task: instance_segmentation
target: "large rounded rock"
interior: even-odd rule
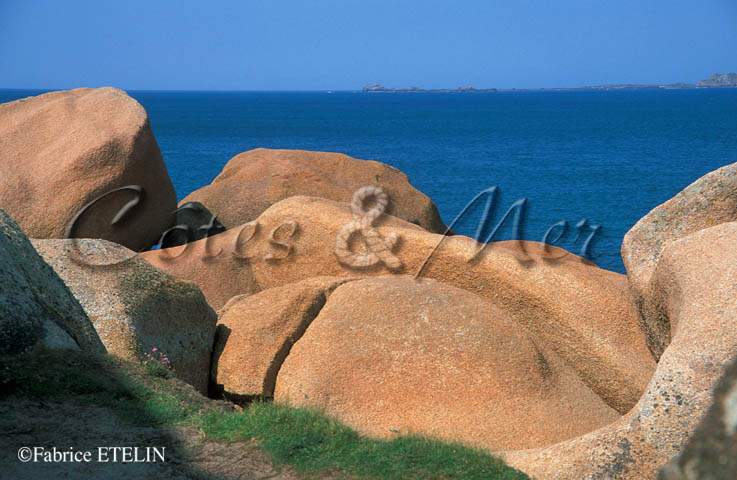
[[[524,471],[534,478],[547,479],[633,479],[654,478],[663,465],[679,453],[711,403],[714,386],[737,350],[737,273],[737,223],[731,222],[694,233],[684,238],[671,242],[661,253],[651,281],[653,308],[664,313],[672,329],[672,340],[663,353],[646,392],[635,407],[620,420],[587,435],[543,449],[509,452],[505,456],[508,463]]]
[[[273,396],[276,375],[294,343],[299,339],[323,306],[328,296],[336,287],[350,280],[336,277],[317,277],[295,284],[271,288],[253,295],[236,297],[224,307],[219,319],[214,346],[211,377],[217,388],[233,399]]]
[[[396,234],[398,240],[391,251],[402,267],[391,271],[413,274],[428,260],[420,275],[476,293],[509,312],[515,320],[529,329],[540,344],[549,347],[570,364],[591,388],[622,414],[629,410],[641,396],[655,367],[655,362],[646,346],[636,310],[629,296],[625,277],[599,268],[563,250],[551,247],[548,253],[536,242],[502,242],[490,244],[476,257],[478,242],[463,236],[443,237],[387,214],[377,222],[378,238],[387,239]],[[254,222],[182,247],[143,253],[144,258],[163,269],[198,283],[214,308],[219,308],[233,296],[298,282],[314,276],[379,276],[391,272],[383,263],[361,269],[342,262],[336,254],[336,238],[353,219],[349,205],[313,197],[291,197],[272,206]],[[360,235],[356,234],[348,243],[353,252],[366,253],[367,246],[362,244]]]
[[[271,205],[283,199],[297,195],[315,196],[349,203],[355,191],[364,186],[372,185],[381,187],[391,198],[392,204],[388,213],[421,226],[431,232],[442,233],[446,228],[433,202],[425,195],[413,187],[405,174],[390,166],[380,162],[356,159],[343,154],[295,150],[276,150],[260,148],[242,153],[232,158],[212,183],[188,195],[182,202],[198,201],[206,205],[230,229],[255,219]]]
[[[557,442],[592,430],[617,419],[619,415],[590,390],[563,361],[539,348],[525,330],[500,310],[472,293],[433,281],[401,276],[353,281],[336,289],[300,340],[296,342],[277,376],[275,401],[320,408],[362,432],[377,437],[390,437],[395,434],[424,434],[492,449],[529,448]]]
[[[668,326],[656,321],[663,315],[648,308],[646,298],[650,291],[650,283],[660,255],[670,243],[697,231],[727,222],[737,221],[737,163],[720,168],[706,175],[697,180],[671,199],[654,209],[636,223],[625,236],[622,245],[622,255],[628,278],[635,298],[647,326],[649,345],[655,356],[659,357],[670,341],[670,331]]]
[[[146,249],[157,242],[162,231],[171,225],[176,204],[176,196],[145,111],[141,105],[122,91],[108,87],[53,92],[0,105],[0,206],[17,222],[27,235],[33,238],[63,238],[74,218],[89,204],[94,202],[79,218],[70,233],[73,237],[107,239],[136,250]],[[121,222],[110,224],[125,205],[136,198],[140,201]],[[132,185],[141,186],[142,194],[131,188],[124,188]],[[97,201],[98,197],[123,188]]]
[[[39,255],[15,222],[0,209],[0,354],[17,354],[33,350],[36,346],[79,349],[102,354],[105,350],[84,310],[60,278]]]
[[[130,360],[141,360],[155,348],[167,355],[178,377],[194,386],[203,393],[207,392],[211,354],[217,317],[195,284],[174,278],[137,257],[131,250],[108,241],[86,239],[68,240],[33,240],[33,245],[64,281],[87,313],[108,352]]]

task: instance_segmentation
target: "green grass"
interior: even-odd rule
[[[298,473],[308,476],[318,476],[324,472],[341,472],[350,478],[408,479],[526,479],[526,475],[507,466],[500,460],[483,451],[416,436],[404,436],[389,440],[370,439],[315,410],[290,407],[269,402],[252,403],[241,412],[227,411],[200,397],[176,380],[163,378],[145,366],[104,356],[93,356],[70,352],[45,352],[32,356],[0,358],[0,393],[0,401],[20,397],[43,400],[107,406],[129,422],[148,425],[188,425],[202,430],[209,440],[229,442],[238,441],[255,441],[272,459],[275,465],[293,467]]]
[[[276,463],[287,464],[304,473],[324,471],[337,468],[352,476],[386,479],[451,479],[523,479],[527,477],[505,465],[499,460],[484,452],[459,445],[449,444],[416,436],[404,436],[389,440],[375,440],[364,437],[333,419],[313,410],[270,403],[254,403],[238,415],[225,415],[209,414],[202,417],[203,430],[211,437],[218,440],[233,441],[255,438],[261,447],[270,454]]]

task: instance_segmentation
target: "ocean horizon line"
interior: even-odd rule
[[[622,88],[604,88],[608,86],[556,87],[526,88],[500,88],[493,91],[485,90],[464,92],[447,89],[429,89],[415,92],[409,91],[365,92],[359,89],[279,90],[253,90],[221,89],[216,90],[200,89],[132,89],[111,85],[102,85],[98,86],[86,86],[51,88],[0,88],[0,92],[40,92],[44,93],[82,88],[97,88],[112,87],[128,92],[153,93],[287,93],[323,93],[327,94],[340,93],[355,93],[376,95],[381,94],[453,94],[489,95],[511,93],[534,93],[599,92],[646,91],[692,90],[696,91],[703,90],[718,90],[736,88],[732,86],[708,86],[695,88],[686,86],[682,87],[666,87],[655,85],[647,85]]]

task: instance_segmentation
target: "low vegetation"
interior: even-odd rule
[[[155,425],[183,425],[202,430],[210,440],[223,442],[254,441],[270,456],[275,465],[291,467],[298,473],[313,479],[326,472],[351,478],[402,479],[522,479],[527,477],[485,452],[415,436],[400,437],[390,440],[377,440],[366,438],[335,420],[316,411],[264,402],[253,403],[240,412],[228,404],[203,398],[190,387],[172,378],[163,377],[158,369],[105,356],[93,356],[72,352],[45,352],[31,356],[0,358],[0,402],[12,402],[13,398],[28,398],[54,402],[67,402],[108,407],[126,421],[136,424]]]

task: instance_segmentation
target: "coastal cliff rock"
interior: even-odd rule
[[[401,434],[419,434],[468,443],[490,449],[531,448],[571,438],[616,420],[620,416],[586,386],[569,366],[555,355],[545,351],[509,315],[472,293],[428,279],[416,280],[405,275],[352,281],[337,288],[301,338],[293,346],[277,375],[275,401],[321,409],[363,433],[378,437],[391,437]]]
[[[390,198],[391,202],[388,213],[420,226],[433,233],[443,233],[446,228],[433,202],[425,195],[411,185],[406,175],[391,166],[375,161],[355,159],[344,154],[295,150],[276,150],[260,148],[242,153],[232,158],[212,183],[188,195],[182,202],[199,201],[212,211],[226,227],[231,228],[256,219],[265,210],[282,199],[297,195],[309,195],[344,202],[350,202],[356,190],[367,185],[380,186]]]
[[[136,250],[146,249],[157,242],[162,231],[168,228],[173,220],[172,212],[176,207],[176,196],[145,111],[141,105],[121,90],[107,87],[92,89],[84,88],[50,93],[0,104],[0,205],[31,238],[63,238],[73,219],[89,204],[95,202],[79,218],[71,233],[72,238],[103,238]],[[139,196],[135,188],[125,188],[132,185],[140,186],[143,190],[138,204],[118,224],[110,224],[125,205]]]
[[[711,172],[697,180],[671,199],[654,209],[635,224],[625,236],[622,245],[622,256],[633,295],[646,325],[649,347],[658,359],[670,341],[670,326],[662,321],[664,317],[661,312],[652,310],[652,302],[648,301],[652,289],[650,285],[655,268],[661,254],[671,243],[692,233],[720,224],[737,220],[737,162]]]
[[[661,251],[652,278],[653,300],[669,321],[672,329],[672,340],[663,353],[646,392],[635,407],[623,417],[612,424],[578,438],[542,449],[508,452],[503,456],[508,463],[537,479],[633,479],[654,478],[663,465],[679,453],[711,403],[714,386],[737,350],[737,269],[737,223],[731,222],[698,231],[681,239],[672,241]]]
[[[39,255],[19,227],[4,211],[0,209],[0,354],[17,354],[30,351],[37,347],[79,349],[89,352],[103,353],[105,349],[83,309],[59,277]]]
[[[229,397],[272,397],[277,373],[295,341],[299,339],[323,306],[329,294],[336,288],[350,279],[334,277],[316,277],[299,283],[268,289],[253,295],[236,299],[224,308],[218,321],[213,354],[211,380]]]
[[[155,347],[167,355],[177,376],[203,393],[207,392],[212,347],[217,318],[215,312],[209,307],[200,291],[193,283],[177,279],[136,257],[135,253],[119,245],[103,240],[80,239],[46,240],[33,240],[33,244],[40,254],[64,281],[87,313],[108,352],[129,360],[140,360]]]
[[[536,343],[553,351],[570,365],[589,387],[620,413],[626,413],[640,398],[655,368],[655,362],[647,348],[636,310],[629,296],[625,277],[599,268],[561,249],[551,247],[546,254],[537,242],[501,242],[487,245],[485,250],[474,258],[479,244],[472,239],[461,236],[443,237],[386,214],[374,229],[381,238],[387,239],[394,232],[398,239],[392,251],[403,267],[394,273],[415,274],[427,259],[421,275],[476,294],[507,312],[515,321],[529,329]],[[218,309],[234,296],[298,282],[314,276],[367,277],[386,275],[391,272],[382,264],[360,269],[340,262],[335,252],[337,235],[353,218],[348,204],[312,197],[291,197],[272,206],[251,223],[185,246],[143,253],[143,258],[166,271],[197,283],[214,309]],[[359,234],[349,245],[356,253],[366,251]]]

